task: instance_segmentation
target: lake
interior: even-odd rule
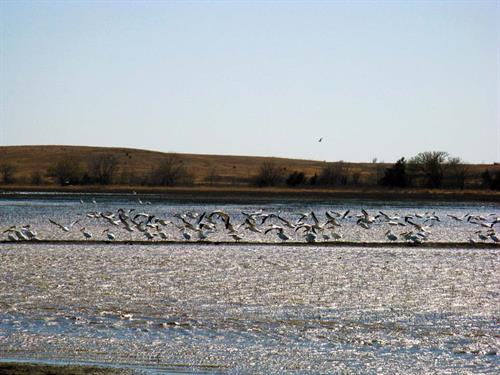
[[[120,207],[155,215],[178,224],[179,220],[172,215],[224,210],[238,226],[247,217],[240,212],[276,213],[294,223],[300,215],[314,210],[321,222],[326,220],[325,211],[351,212],[335,231],[343,235],[336,248],[324,247],[322,236],[313,244],[297,246],[292,241],[303,242],[300,231],[287,230],[292,242],[287,246],[269,243],[282,241],[271,232],[267,235],[239,228],[248,244],[198,244],[194,241],[182,243],[179,229],[173,223],[165,227],[168,237],[177,242],[152,245],[8,242],[0,243],[0,360],[29,360],[56,363],[93,363],[126,367],[150,373],[190,372],[325,373],[493,373],[499,367],[499,254],[497,248],[466,247],[442,248],[439,243],[467,241],[485,228],[466,220],[459,221],[448,216],[462,217],[468,214],[484,218],[483,223],[491,223],[500,213],[496,204],[455,203],[350,201],[307,203],[258,203],[220,205],[153,200],[146,198],[111,196],[83,197],[84,203],[74,197],[32,198],[0,198],[0,228],[31,224],[42,240],[81,239],[80,225],[93,232],[95,238],[104,239],[103,228],[111,228],[118,239],[144,239],[137,231],[130,233],[101,219],[87,217],[87,212],[116,212]],[[408,247],[403,239],[400,246],[384,246],[384,232],[393,227],[381,216],[366,230],[356,223],[362,208],[374,215],[381,211],[390,216],[412,215],[414,221],[430,227],[429,241],[437,243],[435,247]],[[231,241],[221,223],[217,222],[217,229],[208,239]],[[80,220],[68,233],[47,222],[49,218],[66,225],[75,220]],[[360,246],[342,246],[342,241],[360,241]],[[378,248],[366,248],[363,242],[378,242]],[[407,227],[395,226],[394,233],[409,231]],[[439,221],[426,219],[426,213],[439,217]]]

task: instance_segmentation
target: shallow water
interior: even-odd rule
[[[217,204],[184,203],[141,197],[108,195],[95,197],[96,204],[92,203],[93,196],[82,195],[83,205],[80,201],[80,197],[64,196],[56,196],[48,198],[16,198],[0,197],[0,228],[5,229],[13,225],[19,226],[29,224],[35,229],[40,239],[53,240],[80,240],[85,239],[79,229],[83,227],[93,235],[92,239],[101,240],[107,239],[103,230],[108,229],[115,235],[117,240],[145,240],[144,235],[137,230],[131,233],[127,232],[122,225],[114,226],[102,218],[88,218],[87,212],[110,212],[116,215],[119,208],[135,210],[131,216],[140,212],[173,222],[162,228],[169,240],[177,241],[183,240],[182,233],[178,227],[181,223],[174,215],[189,212],[200,214],[222,209],[230,215],[233,225],[237,227],[246,220],[242,212],[254,212],[262,209],[265,214],[275,213],[295,223],[302,213],[315,212],[321,224],[326,222],[325,211],[343,212],[350,210],[349,218],[340,221],[342,227],[335,227],[334,231],[342,236],[341,240],[351,242],[386,242],[385,234],[389,229],[398,236],[398,241],[405,242],[399,235],[414,229],[411,225],[401,226],[391,226],[383,217],[379,217],[368,230],[357,225],[358,216],[364,207],[371,215],[378,215],[381,210],[390,216],[400,216],[399,222],[405,225],[404,216],[411,215],[414,222],[426,226],[428,233],[428,242],[466,242],[471,239],[483,243],[476,232],[481,231],[484,235],[488,229],[476,224],[472,224],[466,220],[458,221],[447,215],[453,215],[461,217],[467,214],[482,216],[485,223],[491,223],[495,218],[500,217],[500,207],[493,203],[411,202],[390,202],[349,200],[312,203],[287,202],[270,204]],[[275,231],[268,234],[252,232],[241,226],[239,233],[244,241],[257,242],[281,242]],[[234,241],[224,229],[224,224],[219,219],[215,232],[208,235],[207,241]],[[290,241],[304,241],[304,232],[291,229],[285,227],[285,233],[290,237]],[[49,223],[49,218],[66,226],[76,220],[80,220],[68,233]],[[257,227],[263,232],[272,224],[283,225],[279,220],[272,218]],[[430,220],[426,217],[418,218],[415,214],[425,215],[432,214],[439,217],[440,221]],[[7,233],[0,233],[0,239],[7,239]],[[193,240],[197,240],[196,234],[191,232]],[[332,230],[326,230],[324,234],[330,235]],[[319,234],[318,241],[324,241],[323,237]],[[305,222],[312,223],[310,216]],[[494,242],[490,238],[484,242]],[[139,205],[139,199],[144,203]]]
[[[495,250],[393,248],[389,249],[255,246],[198,246],[56,245],[13,243],[0,246],[0,358],[31,358],[142,365],[150,369],[210,369],[226,372],[252,371],[262,373],[290,372],[421,373],[492,373],[499,367],[499,252]]]
[[[51,363],[101,363],[154,372],[313,373],[494,373],[499,367],[499,254],[497,249],[454,249],[391,247],[380,248],[258,245],[262,242],[281,241],[273,234],[254,233],[241,227],[239,232],[251,245],[199,245],[195,242],[153,246],[141,245],[0,243],[0,360],[36,360]],[[100,218],[87,218],[88,211],[115,212],[120,208],[132,209],[174,222],[163,229],[173,241],[182,239],[175,214],[208,212],[218,209],[227,211],[236,227],[245,220],[243,212],[277,213],[294,222],[301,213],[315,211],[320,221],[325,222],[325,210],[344,212],[349,209],[353,216],[342,221],[335,231],[343,236],[340,241],[384,242],[389,223],[379,217],[369,230],[357,226],[355,217],[364,207],[372,216],[382,211],[392,216],[412,215],[415,222],[428,226],[429,240],[440,243],[478,240],[476,230],[487,231],[479,225],[449,217],[470,214],[484,217],[483,223],[491,223],[500,213],[498,204],[423,202],[332,201],[319,203],[229,204],[191,204],[142,198],[142,205],[135,196],[97,196],[95,205],[91,196],[83,195],[83,201],[72,196],[0,198],[0,228],[30,224],[42,240],[82,240],[81,226],[93,233],[93,239],[104,239],[103,229],[110,228],[119,240],[145,239],[138,230],[131,233]],[[207,240],[233,241],[219,221],[216,230]],[[49,223],[49,218],[66,225],[75,220],[81,220],[67,233]],[[302,234],[286,229],[292,241],[305,241]],[[415,213],[437,215],[440,221],[417,218]],[[389,228],[397,234],[410,229],[398,226]],[[272,218],[259,228],[279,223]],[[7,233],[1,233],[0,239],[7,239]]]

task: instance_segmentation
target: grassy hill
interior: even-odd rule
[[[138,149],[98,147],[70,146],[2,146],[0,150],[0,164],[10,164],[14,166],[16,182],[29,184],[32,176],[37,170],[44,174],[61,159],[78,161],[84,166],[88,165],[93,157],[100,154],[112,154],[118,159],[118,170],[115,174],[114,182],[120,184],[126,175],[133,175],[138,178],[146,176],[165,159],[173,156],[181,161],[193,176],[195,184],[204,184],[208,177],[216,175],[217,184],[226,185],[241,185],[250,184],[255,176],[259,173],[259,169],[264,162],[273,162],[281,167],[286,175],[294,171],[302,171],[308,176],[319,174],[326,162],[318,161],[267,157],[182,154],[172,154]],[[365,179],[371,178],[376,172],[376,167],[383,168],[383,164],[359,163],[348,163],[353,171],[357,171],[363,175]],[[46,183],[54,183],[54,179],[44,176]]]
[[[319,161],[264,157],[187,154],[172,154],[138,149],[52,145],[47,146],[0,146],[0,166],[9,165],[13,167],[13,180],[7,186],[0,175],[0,185],[11,190],[16,186],[33,186],[33,176],[38,175],[41,179],[35,184],[40,188],[48,189],[59,185],[57,180],[46,172],[63,159],[79,164],[84,172],[94,159],[100,155],[113,155],[117,162],[117,170],[113,175],[112,186],[139,186],[144,185],[157,167],[163,162],[174,157],[190,175],[192,184],[196,187],[207,186],[229,189],[255,186],[255,180],[264,162],[271,162],[280,168],[284,177],[295,171],[303,172],[308,178],[320,173],[327,163],[323,161]],[[374,188],[387,167],[392,164],[372,163],[342,163],[343,167],[348,171],[349,179],[348,189],[359,188]],[[499,171],[500,165],[468,165],[467,188],[480,188],[480,175],[486,170]],[[300,188],[310,188],[309,184]]]

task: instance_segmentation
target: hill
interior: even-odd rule
[[[188,172],[192,174],[194,184],[203,184],[210,180],[219,185],[244,185],[251,184],[253,179],[259,172],[261,165],[265,162],[272,162],[281,167],[285,175],[295,171],[303,171],[307,177],[319,173],[326,163],[319,161],[266,157],[215,155],[168,153],[137,149],[77,146],[4,146],[0,147],[0,164],[12,164],[16,173],[15,182],[29,184],[32,176],[38,171],[44,174],[60,160],[74,160],[85,166],[90,164],[92,159],[98,155],[111,154],[115,156],[118,162],[118,169],[113,180],[118,184],[125,184],[132,176],[139,181],[151,173],[153,169],[167,159],[173,157],[182,162]],[[384,164],[358,163],[344,163],[350,166],[353,173],[359,172],[366,181],[373,177],[377,168],[385,168]],[[45,177],[46,183],[56,183],[53,178]]]
[[[410,199],[421,199],[500,200],[500,193],[482,188],[481,174],[487,170],[500,176],[500,165],[466,165],[467,172],[466,189],[438,189],[432,190],[419,188],[391,189],[378,186],[378,182],[390,164],[378,163],[359,163],[337,162],[333,164],[322,161],[292,159],[268,157],[180,154],[167,153],[137,149],[81,146],[47,145],[49,146],[0,146],[0,191],[52,191],[83,192],[129,192],[133,190],[143,193],[167,193],[192,197],[198,194],[226,199],[240,195],[255,197],[266,196],[282,197],[286,196],[298,199],[321,199],[334,197],[343,198]],[[276,187],[260,188],[256,187],[256,179],[264,163],[270,163],[276,167],[284,178],[296,171],[305,173],[306,182],[291,188],[282,182]],[[111,155],[117,164],[110,184],[102,185],[98,184],[88,176],[93,161],[102,157]],[[49,171],[62,162],[79,166],[78,182],[61,186],[62,179],[58,179]],[[175,181],[174,187],[157,186],[154,179],[171,167],[172,159],[177,167],[181,166],[189,178]],[[333,166],[340,169],[345,179],[338,183],[331,185],[310,184],[311,177],[322,174],[326,166]],[[7,165],[12,169],[11,180],[6,182],[2,172],[2,167]],[[163,164],[167,164],[161,172],[157,169]]]

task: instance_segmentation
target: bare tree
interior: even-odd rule
[[[5,184],[9,184],[14,182],[15,180],[14,175],[16,171],[16,169],[13,164],[7,163],[5,163],[0,165],[0,175],[2,176],[2,180]]]
[[[445,164],[449,156],[448,153],[441,151],[431,151],[419,153],[408,162],[409,171],[418,176],[420,175],[424,180],[424,185],[429,188],[440,188],[442,185],[446,165]]]
[[[256,182],[258,186],[274,186],[282,182],[284,178],[284,170],[273,161],[265,161],[260,165],[259,173],[256,178]]]
[[[466,180],[468,176],[469,172],[469,166],[463,162],[460,158],[456,157],[450,157],[447,162],[445,173],[445,178],[448,186],[455,188],[464,189]]]
[[[361,176],[361,172],[360,171],[356,171],[351,174],[351,184],[354,186],[358,186],[360,183]]]
[[[113,178],[118,168],[118,161],[117,157],[113,154],[99,154],[92,157],[89,164],[89,170],[91,179],[96,182],[100,184],[106,185],[112,183]]]
[[[185,185],[192,184],[193,178],[191,174],[189,174],[187,169],[183,161],[176,156],[173,155],[166,158],[155,168],[153,170],[151,174],[150,181],[153,185],[168,186],[172,186],[181,184]]]
[[[320,174],[318,178],[318,183],[321,185],[330,186],[347,185],[350,173],[350,168],[346,163],[342,162],[336,162],[334,163],[329,163],[322,169]]]
[[[406,165],[407,163],[404,157],[402,157],[392,166],[386,169],[384,175],[380,180],[380,184],[383,186],[394,187],[398,187],[403,188],[408,186],[408,180],[406,172]]]
[[[31,174],[31,178],[30,181],[32,185],[41,185],[43,182],[43,177],[41,172],[39,171],[41,170],[36,170]]]
[[[48,169],[47,174],[52,177],[56,178],[58,182],[62,185],[75,184],[79,183],[83,175],[82,167],[80,162],[72,159],[61,159],[53,166]]]
[[[206,182],[211,185],[214,185],[219,181],[220,177],[217,172],[217,170],[215,166],[212,166],[209,170],[205,178],[205,182]]]

